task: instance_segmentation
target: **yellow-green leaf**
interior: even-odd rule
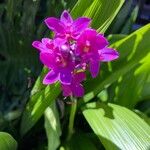
[[[94,103],[92,103],[87,105],[86,109],[83,110],[83,114],[91,127],[96,135],[98,136],[100,140],[103,144],[106,149],[107,150],[120,150],[118,149],[125,150],[149,150],[150,146],[150,126],[142,119],[136,114],[130,110],[124,107],[118,105],[112,104]]]
[[[0,132],[0,150],[17,150],[17,143],[13,137],[9,134],[4,132]]]

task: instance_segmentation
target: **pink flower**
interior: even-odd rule
[[[66,10],[61,14],[60,20],[56,18],[50,17],[45,20],[46,25],[52,30],[53,30],[55,34],[54,39],[44,38],[40,41],[35,41],[31,44],[40,51],[40,59],[43,64],[49,68],[49,71],[43,80],[43,84],[52,84],[58,81],[60,81],[64,96],[71,96],[82,97],[84,94],[84,89],[81,83],[85,78],[85,72],[88,67],[90,71],[93,78],[98,75],[100,66],[100,62],[108,62],[116,59],[120,56],[117,51],[111,48],[108,48],[108,42],[106,38],[101,34],[97,33],[97,31],[93,29],[88,28],[91,20],[85,17],[81,17],[73,21],[72,17],[70,15]]]
[[[80,36],[77,40],[77,45],[76,54],[80,56],[82,60],[82,62],[89,64],[89,67],[92,77],[96,77],[98,75],[100,66],[100,62],[103,61],[107,61],[105,62],[111,61],[118,58],[119,56],[118,52],[112,49],[108,48],[107,49],[108,43],[108,42],[106,38],[102,35],[97,33],[96,30],[91,29],[87,29],[83,31]]]
[[[76,39],[82,31],[83,31],[89,26],[91,19],[85,17],[81,17],[75,20],[73,20],[69,13],[65,10],[64,12],[63,10],[62,16],[61,14],[60,20],[56,18],[52,17],[47,17],[49,18],[45,19],[45,22],[49,29],[53,30],[55,33],[57,37],[59,37],[69,39]]]
[[[58,80],[63,84],[71,84],[72,78],[72,73],[74,69],[74,61],[72,60],[70,55],[69,55],[66,57],[64,57],[61,53],[57,53],[53,52],[53,53],[46,52],[42,52],[40,55],[40,59],[44,65],[45,65],[50,69],[52,70],[45,76],[45,77],[43,81],[44,84],[51,84],[57,81]]]

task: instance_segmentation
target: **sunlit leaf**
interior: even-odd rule
[[[150,53],[148,53],[146,57],[141,61],[139,66],[134,68],[130,71],[130,73],[125,74],[121,79],[116,86],[115,99],[114,98],[115,103],[120,105],[125,106],[132,109],[141,99],[142,101],[144,97],[142,97],[143,90],[148,77],[150,73]],[[132,102],[131,100],[132,98]]]
[[[13,137],[9,134],[4,132],[0,132],[0,150],[17,150],[17,143]]]
[[[44,115],[45,113],[44,117],[45,115],[45,128],[47,136],[48,142],[48,150],[56,150],[58,147],[60,143],[60,138],[61,132],[60,123],[58,111],[54,102],[51,106],[46,109]]]
[[[102,90],[109,85],[120,78],[121,76],[125,74],[129,71],[135,67],[140,65],[140,60],[141,60],[149,53],[150,49],[150,45],[149,38],[148,38],[150,35],[150,23],[142,28],[131,34],[125,38],[116,42],[113,44],[111,46],[119,51],[120,55],[119,59],[115,61],[108,65],[102,65],[100,73],[101,73],[98,77],[94,79],[88,78],[85,84],[87,94],[83,97],[84,102],[86,102],[90,100],[95,96]],[[82,101],[79,102],[82,103]]]
[[[148,150],[150,147],[150,127],[146,122],[133,112],[124,107],[122,107],[118,105],[112,104],[92,103],[87,105],[86,109],[83,110],[83,113],[86,119],[96,135],[98,136],[100,140],[103,144],[106,149],[107,150],[119,150],[117,149],[126,150]]]
[[[31,96],[29,100],[28,104],[27,104],[23,114],[21,125],[21,129],[20,131],[23,136],[29,129],[31,129],[38,120],[43,114],[46,108],[55,101],[60,92],[59,83],[53,84],[55,85],[45,86],[42,83],[42,81],[43,77],[47,71],[43,70],[42,74],[41,75],[37,80],[33,89],[31,92]]]
[[[92,26],[100,32],[105,32],[113,20],[114,18],[117,14],[124,2],[124,0],[111,0],[111,2],[110,4],[110,0],[79,0],[74,7],[71,13],[72,14],[74,18],[76,18],[80,16],[86,16],[92,18]]]

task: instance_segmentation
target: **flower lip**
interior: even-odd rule
[[[91,45],[89,40],[86,40],[85,44],[85,48],[84,46],[83,51],[87,53],[88,52],[90,51],[90,47]]]

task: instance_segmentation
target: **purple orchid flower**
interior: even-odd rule
[[[86,76],[84,72],[80,72],[80,73],[73,74],[72,83],[70,85],[66,85],[62,84],[63,95],[67,97],[67,96],[71,96],[82,97],[84,94],[84,89],[80,82],[83,82],[81,81],[85,80]]]
[[[61,39],[60,43],[59,40],[60,39],[52,40],[47,38],[43,38],[42,41],[43,42],[37,41],[35,41],[32,43],[33,47],[34,47],[40,50],[40,59],[44,65],[46,65],[50,70],[48,74],[45,77],[43,81],[44,84],[52,84],[59,80],[61,83],[66,84],[70,84],[72,79],[71,71],[72,72],[74,68],[74,61],[71,56],[70,58],[70,53],[69,46],[65,44],[63,44],[64,42],[63,40],[63,43]],[[61,42],[62,45],[60,45]],[[59,43],[58,45],[58,41]]]
[[[82,97],[84,94],[84,89],[81,83],[85,78],[85,72],[88,66],[93,78],[98,75],[100,66],[100,62],[108,62],[116,59],[120,56],[117,51],[111,48],[108,48],[108,42],[106,38],[101,34],[97,33],[96,30],[88,28],[91,20],[85,17],[81,17],[75,20],[74,21],[67,11],[64,11],[59,19],[52,17],[47,18],[45,21],[46,25],[52,30],[53,30],[55,34],[54,39],[44,38],[40,41],[35,41],[31,44],[40,51],[40,59],[44,65],[48,67],[50,71],[47,74],[43,80],[43,84],[52,84],[58,81],[60,81],[64,96],[71,96]]]
[[[83,32],[82,32],[80,36],[77,40],[77,44],[76,55],[77,55],[81,56],[82,62],[89,64],[90,71],[93,78],[97,76],[99,72],[100,65],[100,61],[104,61],[106,62],[111,61],[118,58],[119,56],[118,52],[112,49],[108,48],[107,49],[108,43],[108,42],[106,38],[101,34],[99,34],[95,31],[97,30],[89,29],[87,29]]]
[[[83,31],[89,26],[91,19],[85,17],[81,17],[75,20],[73,20],[69,13],[65,10],[61,15],[60,20],[56,18],[52,17],[47,17],[49,18],[45,19],[45,22],[49,29],[53,30],[56,34],[56,37],[59,37],[67,39],[75,39],[79,36],[82,31]]]
[[[43,81],[44,84],[51,84],[59,80],[62,84],[71,84],[72,78],[72,72],[74,69],[74,59],[73,61],[69,54],[67,56],[66,53],[62,54],[64,53],[60,53],[53,51],[55,52],[41,52],[40,55],[40,59],[44,65],[45,65],[50,69],[52,70],[45,76],[45,77]]]

